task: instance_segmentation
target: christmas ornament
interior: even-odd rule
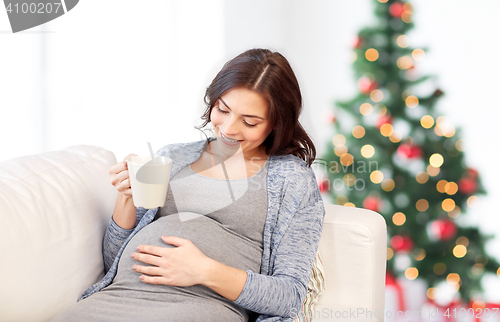
[[[371,210],[377,212],[379,212],[380,206],[380,198],[372,196],[369,196],[365,198],[363,202],[363,208]]]
[[[470,195],[476,192],[477,190],[478,185],[476,179],[475,179],[471,177],[463,177],[465,178],[461,178],[458,182],[458,187],[460,192],[466,195]]]
[[[410,159],[417,158],[422,158],[424,154],[422,150],[419,146],[406,144],[401,144],[403,145],[400,145],[397,151],[398,155],[404,158]]]
[[[357,36],[354,41],[353,47],[356,49],[357,49],[361,48],[364,44],[365,42],[364,38],[360,36]]]
[[[457,231],[457,227],[455,223],[451,220],[447,219],[439,219],[437,220],[436,220],[431,223],[430,230],[433,235],[434,239],[441,241],[446,241],[451,239],[456,236]]]
[[[393,120],[391,116],[389,114],[385,114],[380,117],[379,118],[376,125],[376,126],[379,130],[381,126],[388,123],[388,124],[392,124]]]
[[[477,179],[479,175],[477,170],[476,170],[472,168],[468,168],[467,171],[467,175],[470,179],[471,178]]]
[[[325,179],[325,180],[320,181],[318,185],[319,187],[320,192],[325,192],[329,191],[330,185],[330,184],[329,180]]]
[[[433,97],[437,98],[443,95],[444,95],[443,91],[439,90],[441,89],[436,89],[432,95]]]
[[[403,3],[399,2],[395,2],[389,6],[389,13],[395,18],[400,18],[404,11],[404,7]]]
[[[369,94],[372,91],[377,88],[378,88],[378,83],[373,80],[367,77],[363,76],[358,81],[358,86],[362,94],[363,93],[365,95]]]
[[[390,243],[390,244],[392,248],[395,252],[410,252],[413,248],[414,244],[412,239],[408,236],[404,235],[396,235],[391,238]]]

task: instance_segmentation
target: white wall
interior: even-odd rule
[[[222,1],[172,1],[150,0],[139,7],[136,1],[110,1],[82,1],[67,14],[44,25],[16,34],[0,33],[0,70],[2,70],[0,104],[3,118],[8,120],[0,130],[2,141],[0,160],[27,154],[59,149],[76,144],[100,145],[115,152],[116,157],[120,160],[129,153],[148,153],[147,142],[151,142],[155,150],[168,143],[193,141],[201,139],[199,131],[193,129],[202,113],[204,89],[223,62]],[[0,30],[10,29],[5,11],[0,10]]]

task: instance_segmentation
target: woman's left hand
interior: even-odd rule
[[[144,274],[139,277],[144,282],[152,284],[160,284],[185,287],[203,283],[205,274],[209,268],[211,259],[203,254],[190,240],[174,236],[162,236],[162,240],[166,243],[177,247],[171,248],[148,245],[139,245],[137,248],[138,252],[131,253],[131,257],[135,260],[149,264],[154,266],[133,265],[132,269],[137,272]]]

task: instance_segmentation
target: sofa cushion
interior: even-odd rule
[[[308,286],[308,290],[300,311],[294,321],[295,322],[311,322],[314,315],[314,307],[318,300],[320,295],[324,292],[325,288],[325,271],[322,263],[319,248],[313,264]]]
[[[114,154],[100,147],[80,145],[71,147],[58,151],[26,156],[5,161],[0,163],[0,243],[3,247],[0,274],[0,310],[4,321],[48,321],[59,312],[77,301],[80,294],[88,287],[103,277],[102,239],[111,217],[117,192],[114,187],[110,184],[108,170],[116,161]]]

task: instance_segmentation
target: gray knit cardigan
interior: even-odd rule
[[[304,160],[292,155],[278,156],[272,154],[269,158],[269,167],[267,175],[268,208],[263,237],[263,251],[260,274],[247,269],[247,280],[241,293],[234,303],[259,314],[256,322],[292,321],[300,310],[307,291],[307,287],[313,263],[319,243],[325,212],[324,206],[313,170]],[[79,301],[110,285],[116,274],[119,260],[128,241],[144,227],[153,221],[158,209],[137,208],[137,226],[128,230],[120,227],[111,219],[103,241],[103,254],[106,274],[102,280],[89,287],[80,297]],[[166,145],[155,154],[170,157],[173,161],[170,178],[187,166],[198,160],[207,141],[203,140],[194,142]]]

